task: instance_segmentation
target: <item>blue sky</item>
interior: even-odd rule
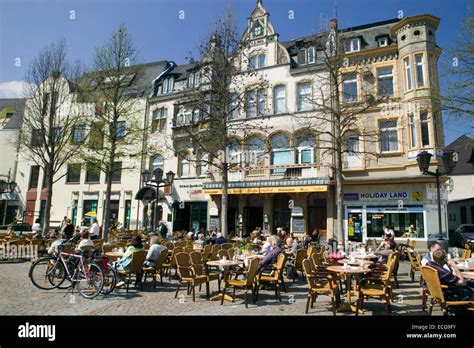
[[[255,5],[255,0],[0,0],[0,96],[11,96],[6,92],[14,93],[19,81],[23,80],[28,63],[43,46],[65,37],[71,57],[89,63],[95,47],[103,43],[120,23],[125,23],[132,35],[144,61],[173,60],[178,63],[185,63],[186,59],[204,37],[216,16],[229,4],[233,7],[236,19],[241,29],[246,26],[247,18]],[[442,18],[437,34],[438,45],[443,48],[449,47],[459,34],[461,19],[465,16],[468,5],[474,6],[473,0],[328,0],[263,0],[264,7],[270,12],[270,20],[283,41],[317,32],[321,18],[331,18],[337,2],[337,14],[340,28],[370,23],[397,17],[401,10],[405,16],[429,13]],[[466,133],[473,137],[473,129],[460,122],[445,118],[445,130],[447,143]],[[288,12],[294,10],[294,19],[289,19]],[[70,19],[71,11],[75,11],[75,19]],[[16,58],[20,58],[21,66],[16,66]]]

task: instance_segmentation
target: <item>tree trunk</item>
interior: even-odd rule
[[[339,144],[336,153],[336,195],[337,217],[337,241],[344,243],[344,197],[343,180],[343,176],[342,172],[343,168],[342,155],[342,150]]]
[[[110,203],[112,184],[112,171],[110,170],[109,172],[106,189],[106,196],[104,204],[104,212],[103,225],[102,238],[106,240],[107,240],[108,236],[110,221],[111,210],[110,209]],[[112,166],[108,168],[111,170]]]
[[[46,176],[47,174],[47,182],[46,189],[47,187],[45,206],[44,211],[43,222],[43,234],[45,234],[49,233],[50,223],[51,209],[53,190],[53,171],[51,168],[47,168],[45,174]]]
[[[223,180],[222,187],[221,210],[221,232],[225,238],[228,236],[228,220],[227,216],[228,200],[228,164],[224,162],[223,167],[223,174],[222,172]]]

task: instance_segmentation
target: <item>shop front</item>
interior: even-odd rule
[[[419,183],[395,185],[356,185],[345,188],[344,202],[345,206],[345,227],[346,239],[355,242],[364,242],[368,239],[378,239],[383,237],[385,226],[389,226],[394,230],[396,239],[407,239],[419,241],[420,246],[429,240],[434,239],[438,236],[437,217],[436,199],[430,193],[430,188],[429,184]],[[442,200],[442,219],[444,226],[446,223],[446,202]]]

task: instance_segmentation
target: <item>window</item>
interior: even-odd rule
[[[164,159],[162,155],[158,154],[153,158],[152,167],[151,171],[153,172],[155,169],[159,168],[163,170],[164,168]]]
[[[421,136],[421,142],[422,146],[428,146],[430,145],[429,126],[429,121],[427,112],[424,112],[420,113]]]
[[[36,165],[35,166],[31,166],[30,171],[30,177],[28,189],[37,188],[38,186],[39,174],[40,170],[40,166]]]
[[[383,234],[384,227],[389,224],[393,226],[396,236],[401,236],[408,231],[409,225],[414,225],[416,233],[416,238],[425,238],[423,212],[413,211],[416,208],[407,208],[409,212],[383,212],[371,210],[368,207],[367,216],[367,237],[371,238],[378,237]]]
[[[162,89],[160,85],[158,92],[160,94],[164,93],[162,94],[173,92],[174,86],[174,77],[171,76],[171,77],[164,79],[163,83],[162,84]]]
[[[343,97],[345,102],[352,102],[357,101],[358,97],[358,91],[357,74],[347,74],[343,76]]]
[[[100,170],[95,166],[91,164],[88,164],[86,168],[86,177],[85,181],[86,183],[95,182],[100,182]]]
[[[378,95],[380,96],[389,97],[393,97],[394,90],[393,85],[393,67],[385,67],[377,69],[377,73]]]
[[[416,54],[415,57],[416,70],[417,84],[418,87],[423,87],[424,85],[423,65],[423,55],[421,54]]]
[[[198,168],[198,175],[201,176],[205,176],[208,170],[208,158],[209,158],[208,154],[202,154],[200,158],[200,160]]]
[[[179,168],[179,172],[181,177],[188,177],[189,175],[189,161],[186,159],[181,159],[180,161]]]
[[[117,121],[116,128],[116,136],[118,139],[123,138],[126,136],[126,121]]]
[[[412,89],[412,82],[411,71],[410,60],[408,57],[404,59],[405,74],[406,86],[407,91]]]
[[[232,94],[230,98],[231,98],[231,102],[230,103],[228,112],[228,116],[230,120],[237,119],[239,115],[238,98],[240,97],[236,94]]]
[[[286,110],[286,95],[285,86],[276,86],[274,90],[274,113],[276,114],[280,114],[285,112]]]
[[[428,62],[429,72],[429,76],[430,82],[433,86],[435,83],[435,78],[434,71],[435,59],[433,55],[429,55]]]
[[[378,43],[379,48],[380,47],[384,47],[388,45],[388,38],[386,37],[382,37],[377,39]]]
[[[460,209],[460,223],[463,224],[467,224],[467,207],[465,206],[461,206]]]
[[[410,141],[410,146],[413,148],[417,147],[416,146],[416,129],[415,118],[413,114],[410,114],[409,117],[409,123]]]
[[[63,130],[62,127],[55,127],[53,130],[53,138],[55,143],[56,143],[60,142]]]
[[[191,124],[192,120],[192,114],[193,114],[192,110],[184,107],[182,107],[177,114],[177,120],[176,125],[179,126],[183,126]]]
[[[296,163],[301,164],[314,163],[315,153],[314,148],[315,150],[315,138],[314,134],[308,133],[298,134],[295,144],[296,154]]]
[[[306,59],[307,61],[306,56],[307,52],[305,48],[301,48],[298,52],[298,64],[301,65],[305,65],[307,64]]]
[[[104,136],[103,138],[102,128],[103,128],[102,124],[98,122],[95,122],[91,124],[91,129],[89,135],[89,148],[99,150],[103,148],[103,144]]]
[[[78,125],[73,128],[73,142],[77,144],[81,144],[83,143],[85,139],[86,129],[85,125]]]
[[[359,153],[359,136],[357,133],[353,132],[349,132],[345,137],[345,152],[349,155],[358,155]]]
[[[246,151],[246,158],[248,166],[260,166],[264,164],[264,139],[258,136],[254,136],[249,138],[247,142]]]
[[[197,124],[201,119],[200,114],[200,110],[198,109],[193,109],[192,112],[192,122],[193,124]]]
[[[270,155],[270,164],[273,166],[284,166],[292,164],[290,144],[290,138],[285,134],[276,134],[271,138],[270,143],[271,154]],[[286,168],[276,168],[272,170],[272,174],[281,174],[286,172]]]
[[[231,142],[228,146],[228,155],[229,163],[236,165],[240,165],[242,161],[242,147],[239,141],[236,140]]]
[[[68,164],[67,166],[66,183],[79,183],[80,181],[81,169],[81,165],[79,164]]]
[[[40,130],[38,129],[33,129],[32,131],[31,146],[34,147],[38,147],[42,145],[42,135]]]
[[[313,47],[309,47],[307,50],[307,63],[310,64],[316,63],[315,62],[315,48]]]
[[[167,109],[165,108],[160,108],[155,110],[153,114],[152,125],[152,132],[162,132],[166,129],[167,117]]]
[[[189,88],[194,87],[194,73],[190,73],[188,77],[188,79],[187,84]]]
[[[347,41],[345,47],[345,52],[348,53],[353,52],[360,51],[360,38],[352,38]]]
[[[248,91],[246,95],[247,106],[246,111],[246,116],[247,118],[251,118],[256,116],[256,91],[254,90],[250,90],[252,91]]]
[[[250,57],[249,62],[249,67],[252,69],[256,69],[265,67],[265,54],[260,54]]]
[[[388,121],[383,121],[379,123],[380,131],[380,136],[381,142],[380,144],[381,148],[381,152],[387,152],[398,151],[398,139],[397,120],[390,120]]]
[[[297,101],[297,108],[298,112],[311,110],[312,106],[311,104],[312,100],[311,89],[311,83],[307,82],[309,83],[301,83],[297,85],[297,94],[298,92]]]
[[[257,92],[257,115],[260,116],[264,115],[265,114],[266,100],[265,90],[263,89],[258,89]]]
[[[112,182],[119,182],[121,181],[122,163],[123,162],[114,162],[111,174]]]
[[[200,74],[197,70],[197,72],[195,72],[194,77],[194,87],[198,87],[200,84]]]

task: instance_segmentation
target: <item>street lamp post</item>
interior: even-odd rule
[[[151,187],[155,188],[155,202],[153,212],[154,210],[153,226],[153,230],[157,229],[156,228],[156,222],[158,199],[160,184],[164,184],[161,187],[171,186],[174,180],[175,172],[169,171],[166,175],[166,179],[163,179],[163,170],[160,168],[155,168],[153,171],[153,175],[151,178],[150,175],[151,174],[147,169],[141,173],[142,177],[142,181],[145,187]]]
[[[444,240],[442,230],[441,202],[440,191],[440,177],[447,174],[451,173],[456,165],[457,158],[457,154],[452,151],[444,151],[443,156],[444,170],[442,173],[437,167],[435,172],[429,171],[429,167],[432,155],[432,154],[426,151],[423,151],[418,154],[416,158],[419,166],[420,171],[425,175],[430,175],[436,178],[437,199],[438,217],[438,241],[446,251],[448,247],[448,243]]]

